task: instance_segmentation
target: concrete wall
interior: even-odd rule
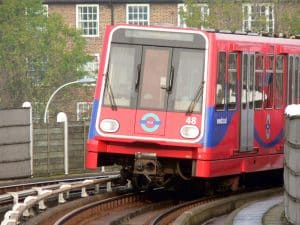
[[[33,177],[44,176],[59,175],[64,174],[64,129],[62,124],[58,124],[54,126],[48,126],[43,124],[41,125],[34,125],[33,152]],[[68,136],[69,159],[69,173],[80,173],[85,172],[85,145],[88,132],[88,122],[83,122],[81,123],[71,124],[68,128],[69,132]]]
[[[30,156],[30,108],[20,108],[18,109],[0,110],[0,179],[27,177],[31,175]]]
[[[284,190],[285,188],[284,197],[284,201],[285,215],[287,220],[292,224],[300,224],[300,188],[299,190],[300,182],[300,163],[299,165],[300,159],[300,116],[299,115],[295,116],[287,116],[285,122],[285,133],[284,156],[285,160],[284,167]]]

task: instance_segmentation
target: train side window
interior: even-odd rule
[[[293,56],[289,56],[289,66],[288,83],[288,104],[292,104],[293,102],[293,90],[294,86],[293,77],[293,72],[294,58]]]
[[[242,76],[241,94],[241,99],[242,109],[246,109],[247,105],[247,104],[248,98],[247,100],[248,94],[247,78],[248,70],[248,56],[247,54],[243,54],[243,55]]]
[[[237,54],[235,53],[231,53],[229,54],[228,63],[228,79],[227,98],[228,108],[229,110],[233,110],[236,109],[237,95]]]
[[[264,96],[265,108],[272,108],[273,106],[273,81],[274,77],[273,73],[274,65],[274,56],[272,55],[268,55],[266,58],[266,72],[264,82],[265,95]]]
[[[276,72],[275,87],[274,94],[275,108],[279,109],[283,107],[283,67],[284,57],[283,55],[279,55],[277,56],[276,57]]]
[[[218,72],[217,76],[216,93],[216,110],[224,110],[225,108],[225,85],[226,67],[226,53],[224,52],[219,52],[218,59]]]
[[[262,54],[257,54],[255,57],[255,85],[254,100],[254,104],[256,109],[260,109],[262,108],[263,98],[263,78],[264,62],[264,58]]]
[[[299,75],[300,75],[299,70],[300,65],[299,56],[295,57],[295,71],[294,69],[295,73],[294,74],[295,78],[294,95],[294,102],[292,103],[297,104],[299,104],[300,92],[299,94],[300,90],[299,91],[300,86],[299,84],[300,80]]]
[[[249,109],[253,109],[254,101],[254,62],[255,64],[254,60],[254,58],[255,60],[254,55],[250,55],[250,66],[249,70],[250,68],[249,74],[250,72],[249,77],[249,89],[247,93],[248,94],[249,108]]]

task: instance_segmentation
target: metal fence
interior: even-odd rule
[[[62,124],[56,124],[52,125],[46,124],[34,124],[33,135],[33,176],[47,176],[64,174],[64,128]],[[88,122],[77,122],[79,123],[68,124],[68,165],[70,173],[79,173],[86,172],[85,167],[85,146],[86,140],[88,133]]]

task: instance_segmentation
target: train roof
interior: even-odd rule
[[[277,45],[275,44],[283,45],[287,45],[296,46],[300,48],[300,39],[283,38],[275,37],[269,37],[252,34],[234,34],[213,32],[215,33],[216,40],[220,40],[236,42],[245,42],[266,44],[270,44]]]
[[[108,27],[117,27],[121,26],[128,27],[136,27],[148,29],[150,28],[165,29],[167,30],[170,29],[182,30],[184,33],[184,30],[189,31],[187,30],[198,31],[204,33],[209,39],[211,38],[221,42],[231,42],[235,47],[231,50],[240,50],[239,46],[243,46],[243,49],[247,49],[250,51],[260,51],[262,46],[263,45],[267,46],[272,47],[272,45],[277,46],[276,51],[277,53],[300,54],[300,39],[296,39],[300,37],[299,34],[293,38],[272,37],[261,35],[255,33],[237,32],[220,31],[212,30],[204,30],[206,29],[201,30],[196,28],[180,28],[176,26],[162,25],[161,24],[148,26],[138,26],[130,24],[118,24],[116,25],[108,25]]]

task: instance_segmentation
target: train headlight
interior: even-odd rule
[[[184,138],[190,138],[188,139],[196,138],[199,134],[199,129],[195,126],[190,125],[186,125],[182,127],[180,131],[181,136]]]
[[[107,132],[111,133],[115,132],[119,129],[119,125],[118,121],[110,119],[105,119],[101,121],[100,126],[101,130],[105,131],[103,132]]]

